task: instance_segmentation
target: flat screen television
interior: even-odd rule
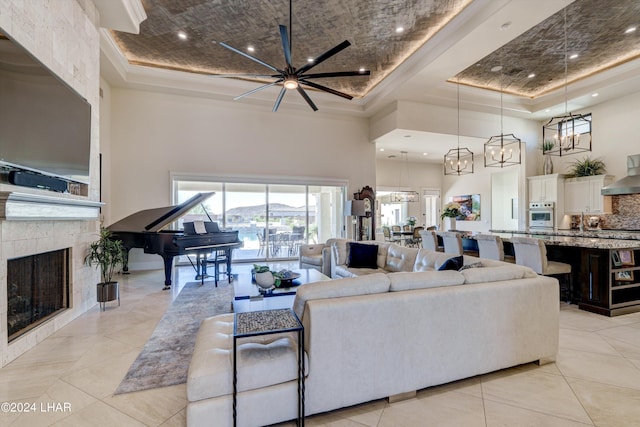
[[[89,170],[91,131],[91,105],[21,46],[6,36],[0,28],[0,165],[5,173],[9,170],[22,170],[56,176],[72,181],[89,183]]]

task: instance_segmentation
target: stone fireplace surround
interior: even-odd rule
[[[99,282],[97,270],[84,265],[84,256],[89,243],[97,238],[99,227],[99,210],[101,203],[79,198],[64,197],[65,195],[52,196],[15,192],[0,192],[0,238],[2,242],[0,249],[0,356],[1,366],[4,366],[89,309],[97,304],[95,284]],[[7,260],[11,259],[70,247],[70,271],[69,284],[70,308],[38,326],[8,344],[7,309]]]

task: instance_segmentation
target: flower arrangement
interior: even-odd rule
[[[417,218],[413,216],[411,216],[406,219],[406,222],[409,226],[414,227],[417,221]]]
[[[450,202],[445,205],[443,211],[441,215],[441,219],[444,219],[446,217],[453,218],[457,218],[460,214],[460,206],[458,203],[454,202]]]

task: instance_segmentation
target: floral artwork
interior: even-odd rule
[[[455,220],[468,221],[481,221],[480,208],[480,194],[475,194],[473,195],[466,195],[456,196],[452,197],[452,203],[455,203],[459,205],[458,213]]]

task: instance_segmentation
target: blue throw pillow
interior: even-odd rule
[[[351,268],[365,268],[378,269],[377,262],[378,245],[349,242],[349,257],[347,266]]]
[[[459,256],[450,258],[445,261],[438,269],[438,271],[449,270],[453,270],[458,271],[464,264],[463,256],[461,255]]]

